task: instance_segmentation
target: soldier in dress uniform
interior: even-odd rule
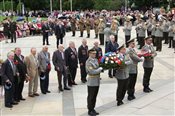
[[[76,26],[76,21],[75,17],[72,17],[70,20],[71,26],[72,34],[73,38],[75,36]]]
[[[119,24],[117,20],[113,20],[111,24],[111,31],[114,36],[115,36],[115,41],[118,42],[118,34],[119,28]]]
[[[90,33],[91,25],[90,16],[87,16],[86,22],[85,22],[87,33],[87,38],[90,38]]]
[[[95,38],[99,38],[98,37],[99,27],[98,29],[99,22],[100,22],[98,17],[95,17],[94,20],[94,28],[95,34]]]
[[[151,75],[154,65],[154,58],[157,54],[155,50],[154,49],[153,45],[152,44],[152,39],[151,37],[147,37],[146,39],[145,37],[145,44],[142,48],[142,51],[148,52],[152,54],[151,59],[150,57],[148,58],[144,58],[143,65],[144,70],[143,83],[144,88],[143,91],[147,93],[151,92],[152,91],[149,87],[150,83],[150,79]]]
[[[165,41],[164,44],[168,44],[168,29],[170,25],[170,23],[166,18],[163,23],[164,28],[163,31],[163,37]]]
[[[88,51],[87,40],[85,39],[82,40],[82,44],[78,49],[78,57],[80,65],[81,76],[81,80],[83,84],[84,83],[87,82],[86,77],[87,75],[85,67],[86,60],[88,59]]]
[[[162,46],[163,32],[163,27],[164,29],[163,25],[163,21],[161,18],[158,23],[156,25],[155,35],[156,41],[156,51],[161,51],[162,50]]]
[[[130,57],[133,62],[133,63],[129,65],[129,73],[128,86],[127,90],[128,96],[128,100],[131,100],[135,99],[134,92],[135,94],[135,86],[137,79],[138,69],[137,64],[138,66],[138,62],[144,61],[139,57],[138,56],[135,49],[135,39],[131,39],[133,40],[130,40],[127,42],[129,46],[127,51],[127,55],[128,53]]]
[[[146,26],[144,21],[142,18],[142,22],[138,25],[137,26],[136,28],[138,28],[138,35],[139,41],[138,41],[140,46],[139,49],[141,49],[144,45],[144,39],[146,35]]]
[[[115,76],[118,82],[118,85],[116,94],[117,106],[119,106],[123,104],[123,101],[122,101],[125,95],[127,88],[129,75],[128,64],[129,66],[132,62],[132,61],[127,53],[127,56],[126,54],[126,50],[123,44],[122,46],[121,46],[118,48],[119,54],[118,54],[120,59],[124,59],[122,60],[125,62],[125,66],[123,66],[121,67],[116,70],[116,74]]]
[[[151,36],[152,27],[153,23],[153,17],[151,16],[149,16],[149,18],[147,22],[146,21],[147,31],[147,35],[150,36]]]
[[[79,23],[80,35],[80,37],[83,37],[83,33],[85,24],[83,17],[80,17],[80,19],[78,23]]]
[[[96,58],[98,59],[103,56],[103,54],[102,50],[99,46],[99,42],[97,40],[96,42],[95,40],[93,49],[95,49],[97,53],[96,54]]]
[[[88,111],[88,115],[93,116],[99,115],[99,113],[95,111],[96,98],[98,93],[100,82],[100,74],[103,69],[104,68],[99,67],[98,60],[96,58],[96,51],[95,49],[91,49],[87,52],[89,53],[89,57],[87,61],[86,62],[86,69],[88,76],[87,86],[88,90],[87,103]]]
[[[106,25],[105,24],[104,19],[100,19],[100,21],[98,27],[99,31],[99,35],[100,45],[104,45],[104,30]]]
[[[128,40],[129,41],[131,37],[132,24],[129,18],[127,18],[125,24],[124,22],[124,26],[123,30],[125,34],[125,42],[126,44]]]
[[[170,25],[168,29],[168,33],[169,43],[169,48],[172,48],[173,46],[173,28],[174,26],[172,25],[175,25],[175,21],[172,20],[170,23]]]

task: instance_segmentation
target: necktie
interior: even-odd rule
[[[62,58],[64,61],[64,53],[62,51],[61,55],[62,53]]]

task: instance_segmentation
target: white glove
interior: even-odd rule
[[[100,68],[98,69],[102,71],[104,69],[102,67],[98,67]]]

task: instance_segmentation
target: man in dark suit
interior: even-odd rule
[[[63,44],[63,38],[65,35],[65,31],[64,24],[63,26],[61,21],[58,21],[58,22],[55,28],[55,33],[57,40],[57,44],[56,44],[58,48],[59,42],[60,40],[60,44]]]
[[[45,45],[45,40],[47,44],[48,46],[49,44],[48,36],[50,36],[48,34],[50,29],[48,24],[47,21],[44,21],[43,25],[42,26],[43,41],[43,45]]]
[[[18,72],[17,74],[17,69],[15,65],[14,64],[13,59],[14,61],[14,52],[9,52],[7,55],[8,58],[7,59],[2,65],[2,76],[4,84],[5,85],[11,85],[11,88],[10,86],[8,90],[5,86],[4,89],[5,87],[5,107],[12,108],[13,106],[14,105],[19,104],[15,101],[14,100],[14,92],[15,92],[14,90],[15,76],[17,76]]]
[[[85,67],[86,60],[88,59],[88,51],[87,40],[85,39],[82,40],[82,44],[78,49],[78,57],[80,65],[81,76],[81,80],[83,84],[84,83],[87,82],[86,77],[87,75]]]
[[[71,77],[72,78],[68,78],[68,83],[70,86],[74,85],[78,85],[75,83],[75,79],[78,66],[78,58],[77,53],[74,42],[71,41],[69,44],[69,46],[65,51],[66,65],[70,71]]]
[[[59,88],[58,86],[59,90],[59,91],[63,91],[62,86],[62,74],[64,77],[64,90],[69,90],[71,89],[67,87],[67,76],[66,71],[67,69],[65,59],[64,47],[61,43],[58,47],[58,51],[57,49],[53,54],[52,60],[53,62],[54,67],[55,65],[55,69],[57,72],[58,80]]]
[[[103,55],[102,49],[99,47],[99,42],[98,41],[94,42],[94,47],[92,48],[96,50],[96,58],[98,59],[102,57]]]
[[[16,22],[10,22],[10,31],[11,39],[11,43],[14,43],[12,42],[16,43],[16,33],[17,27]]]
[[[27,71],[26,64],[24,62],[24,57],[25,56],[21,55],[21,49],[17,47],[16,49],[15,47],[14,65],[15,64],[18,70],[19,74],[19,78],[18,78],[19,80],[16,79],[16,83],[15,86],[16,84],[15,91],[15,100],[17,101],[21,100],[25,100],[22,95],[22,93],[24,85],[24,81],[28,79],[30,77],[27,75]]]
[[[118,43],[115,42],[115,37],[116,36],[112,35],[110,36],[110,40],[107,44],[106,48],[106,52],[117,52],[118,47],[119,47]],[[110,78],[114,78],[112,77],[115,76],[115,72],[117,71],[113,70],[113,76],[112,74],[112,70],[109,70],[108,74]]]

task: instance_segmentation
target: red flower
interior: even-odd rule
[[[16,59],[14,62],[15,65],[18,65],[19,63]]]

